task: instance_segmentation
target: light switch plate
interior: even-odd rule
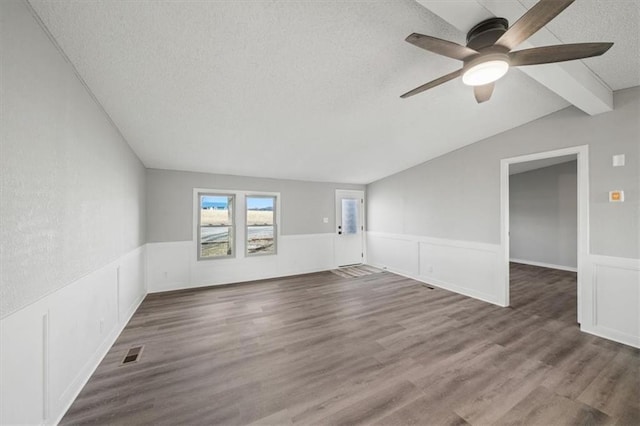
[[[328,218],[326,217],[323,218],[323,223],[328,223]]]
[[[616,167],[624,166],[625,164],[625,154],[619,154],[613,156],[613,166]]]

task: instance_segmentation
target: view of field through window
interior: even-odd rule
[[[246,199],[247,213],[246,218],[247,240],[247,254],[276,254],[275,233],[275,206],[276,198],[263,196],[248,196]]]
[[[200,195],[200,257],[205,258],[231,256],[233,255],[233,207],[234,196]]]

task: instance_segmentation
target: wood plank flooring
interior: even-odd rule
[[[511,308],[502,308],[440,289],[428,289],[424,284],[386,272],[355,278],[343,278],[328,272],[223,287],[149,295],[65,416],[61,424],[164,425],[273,425],[310,424],[345,425],[368,424],[386,425],[589,424],[640,425],[640,350],[581,333],[576,322],[576,274],[512,263]],[[145,345],[139,362],[119,365],[128,349],[139,344]]]

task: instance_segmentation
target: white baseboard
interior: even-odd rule
[[[0,320],[0,374],[2,378],[0,394],[0,424],[57,424],[66,412],[113,344],[146,295],[144,266],[146,250],[145,246],[141,246],[99,269]]]
[[[637,348],[640,348],[640,337],[620,332],[617,330],[610,329],[606,327],[592,326],[581,326],[581,331],[606,339],[610,340],[630,346]]]
[[[395,274],[427,284],[431,285],[431,286],[446,290],[493,304],[498,304],[488,295],[484,294],[446,282],[432,278],[421,276],[413,276],[386,266],[372,263],[368,263],[369,265],[391,272]]]
[[[510,259],[510,262],[515,263],[528,265],[541,267],[560,270],[572,272],[577,272],[577,267],[573,267],[553,264],[546,263],[542,262],[532,261],[520,259]]]

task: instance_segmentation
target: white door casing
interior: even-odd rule
[[[502,289],[499,304],[503,306],[509,306],[509,255],[510,251],[509,230],[509,168],[511,164],[576,154],[577,160],[578,221],[577,262],[577,321],[584,327],[585,314],[590,308],[585,296],[589,289],[585,280],[587,276],[586,270],[589,253],[589,196],[588,145],[583,145],[563,149],[520,156],[501,160],[501,241],[502,257],[501,261],[505,279],[501,284]]]

